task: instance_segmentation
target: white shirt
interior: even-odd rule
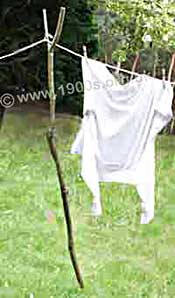
[[[172,108],[173,90],[169,82],[164,83],[160,80],[144,75],[139,77],[124,85],[119,85],[103,63],[91,59],[83,58],[82,60],[83,78],[85,90],[84,99],[84,117],[82,127],[72,147],[71,153],[80,153],[82,156],[82,169],[81,173],[83,178],[95,197],[100,203],[100,192],[99,181],[128,183],[136,185],[138,193],[141,196],[143,213],[146,217],[142,216],[141,223],[147,223],[154,217],[154,167],[155,163],[154,154],[154,149],[155,137],[172,118]]]

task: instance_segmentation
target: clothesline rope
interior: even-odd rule
[[[127,70],[119,67],[108,64],[102,62],[103,64],[112,69],[118,70],[128,74],[137,76],[141,76],[141,74]],[[56,48],[57,47],[69,53],[81,58],[84,58],[84,56],[78,53],[58,44],[56,44]],[[49,38],[53,38],[54,37],[50,34],[49,33]],[[171,85],[175,85],[175,82],[171,82],[170,81]],[[51,41],[48,42],[51,44]]]
[[[113,66],[109,64],[103,63],[108,67],[112,69],[119,70],[120,70],[124,72],[129,74],[133,74],[137,76],[140,76],[140,74],[130,71],[127,70],[122,68],[122,69],[118,67],[114,66]],[[84,58],[84,56],[73,51],[69,49],[57,44],[56,47],[57,47],[70,53],[78,57],[83,58]]]
[[[49,42],[51,44],[53,43],[45,37],[45,38],[34,43],[32,43],[32,44],[22,48],[15,51],[6,55],[0,56],[0,61],[17,55],[21,53],[37,46],[41,44],[46,42],[47,43]],[[104,63],[102,64],[104,64],[108,67],[112,69],[118,70],[131,75],[140,76],[141,74],[124,69],[119,67]],[[71,54],[80,58],[84,58],[84,56],[76,52],[58,44],[56,44],[56,47],[61,49]],[[48,37],[53,39],[53,37],[50,33]],[[170,81],[171,85],[175,85],[175,82],[171,82]]]
[[[102,63],[108,67],[112,69],[118,70],[128,74],[137,76],[141,76],[143,74],[141,74],[127,70],[119,67],[108,64],[101,62]],[[81,58],[84,58],[84,56],[69,49],[58,44],[56,44],[56,48],[57,47],[69,53]],[[175,85],[175,82],[171,82],[170,81],[171,85]],[[49,35],[50,37],[53,35]],[[49,43],[51,43],[50,40]],[[167,81],[168,83],[168,80]]]
[[[122,69],[116,66],[113,66],[109,64],[104,63],[106,66],[112,69],[120,70],[126,73],[131,74],[138,76],[139,76],[141,75],[135,72],[130,71],[122,68]],[[84,58],[84,56],[69,49],[65,47],[58,44],[56,44],[56,48],[57,47],[63,50],[68,52],[69,53],[81,58]],[[53,37],[50,33],[49,36],[50,38],[54,38]],[[49,41],[50,44],[53,42]]]
[[[37,46],[40,44],[41,44],[47,41],[45,38],[41,40],[31,44],[15,51],[6,55],[1,56],[0,59],[0,60],[4,60],[11,57],[15,56],[21,53]]]

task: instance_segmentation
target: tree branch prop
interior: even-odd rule
[[[59,160],[56,147],[55,140],[55,128],[50,128],[47,134],[47,139],[52,157],[55,163],[57,172],[58,179],[61,191],[62,201],[63,201],[64,213],[67,227],[68,241],[68,247],[71,259],[76,276],[78,282],[80,286],[80,288],[84,288],[84,286],[82,278],[78,264],[75,251],[75,247],[74,243],[73,232],[72,223],[70,214],[68,198],[68,191],[66,185],[65,185],[63,177]]]
[[[53,40],[52,44],[50,45],[48,29],[47,17],[46,10],[43,10],[44,23],[45,31],[45,37],[48,42],[48,82],[50,98],[50,116],[51,126],[47,133],[47,139],[51,155],[55,163],[57,172],[58,181],[60,186],[65,218],[67,227],[68,241],[68,248],[70,255],[72,263],[76,276],[78,282],[80,286],[80,288],[84,288],[84,286],[82,278],[76,257],[72,225],[69,207],[68,196],[68,192],[63,178],[63,174],[60,163],[56,147],[56,143],[55,141],[56,137],[55,118],[55,109],[56,97],[55,93],[54,72],[54,52],[56,45],[60,38],[63,26],[65,14],[65,8],[61,7],[60,13],[55,34]]]
[[[63,27],[65,16],[66,11],[65,7],[61,7],[60,10],[60,12],[58,20],[56,29],[52,44],[50,50],[51,52],[55,47],[58,42],[59,42],[61,35]]]
[[[55,88],[54,79],[54,51],[50,52],[50,50],[48,50],[48,85],[50,100],[50,120],[52,124],[54,124],[55,118],[56,100]]]
[[[47,65],[48,81],[48,85],[50,100],[50,120],[52,124],[54,124],[55,118],[56,97],[55,93],[54,74],[54,47],[51,52],[51,46],[49,42],[49,34],[48,29],[47,14],[45,8],[43,11],[44,26],[45,32],[45,37],[48,41],[47,46],[48,51],[47,52],[47,61],[48,61]]]
[[[175,61],[175,54],[173,54],[172,57],[170,66],[168,76],[168,80],[171,81],[171,78],[174,67]]]

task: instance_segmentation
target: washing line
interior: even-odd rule
[[[12,57],[21,53],[37,46],[40,44],[44,43],[45,41],[46,43],[46,39],[45,38],[41,40],[31,44],[31,45],[26,46],[13,52],[6,55],[0,57],[0,60],[4,60],[8,58]]]
[[[52,42],[46,38],[43,39],[38,41],[15,51],[6,55],[0,56],[0,61],[17,55],[21,53],[37,46],[43,43],[47,43],[52,44]],[[105,66],[112,69],[121,71],[128,74],[137,76],[141,76],[141,74],[127,70],[122,68],[105,63],[102,62]],[[80,58],[84,58],[84,56],[76,52],[58,44],[56,44],[56,47],[61,49],[71,54]],[[53,37],[50,33],[48,37],[53,39]],[[175,82],[171,82],[170,81],[171,85],[175,85]]]
[[[131,74],[138,76],[139,76],[141,75],[135,72],[129,71],[125,69],[117,67],[118,66],[113,66],[109,64],[104,63],[102,63],[106,65],[105,66],[109,67],[109,68],[117,70],[121,70],[121,71],[126,73]],[[78,57],[83,58],[84,58],[84,56],[77,53],[71,50],[60,45],[56,44],[56,48],[57,47],[70,53]]]
[[[138,77],[142,75],[143,74],[141,74],[127,70],[119,67],[115,66],[105,63],[101,62],[102,63],[107,67],[112,69],[121,71],[122,72],[132,75],[138,76]],[[65,47],[58,44],[56,44],[56,47],[61,49],[69,53],[81,58],[85,58],[86,57],[69,49]],[[172,85],[175,85],[175,82],[170,82],[171,86]],[[165,80],[165,82],[169,82],[168,80]],[[51,37],[52,37],[52,35],[48,35]],[[51,41],[48,42],[51,44]]]
[[[118,70],[122,70],[121,71],[132,75],[139,76],[141,75],[139,74],[138,73],[126,70],[127,69],[119,68],[119,67],[104,63],[102,64],[104,64],[108,67],[112,69]],[[56,44],[56,47],[68,52],[69,53],[80,58],[84,58],[84,56],[69,49],[65,47],[58,44]],[[49,37],[53,38],[54,37],[50,34],[49,33]],[[53,42],[49,41],[50,44],[53,44],[51,43]]]

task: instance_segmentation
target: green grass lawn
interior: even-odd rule
[[[64,218],[60,193],[57,187],[57,179],[54,164],[50,156],[45,136],[47,125],[47,117],[36,114],[8,114],[2,131],[0,135],[0,298],[63,298],[74,297],[95,298],[126,297],[139,298],[143,297],[160,298],[175,297],[175,144],[175,137],[159,137],[156,146],[157,155],[156,186],[156,208],[155,219],[151,225],[139,226],[140,210],[139,198],[134,187],[116,183],[102,184],[102,191],[104,214],[100,219],[96,220],[90,216],[91,194],[79,176],[80,164],[80,156],[70,156],[69,149],[80,122],[75,118],[61,118],[57,120],[57,143],[67,184],[69,188],[69,197],[76,241],[77,254],[85,282],[85,290],[79,290],[70,262],[67,246]],[[56,216],[56,221],[49,223],[46,216],[47,210],[52,210]]]

